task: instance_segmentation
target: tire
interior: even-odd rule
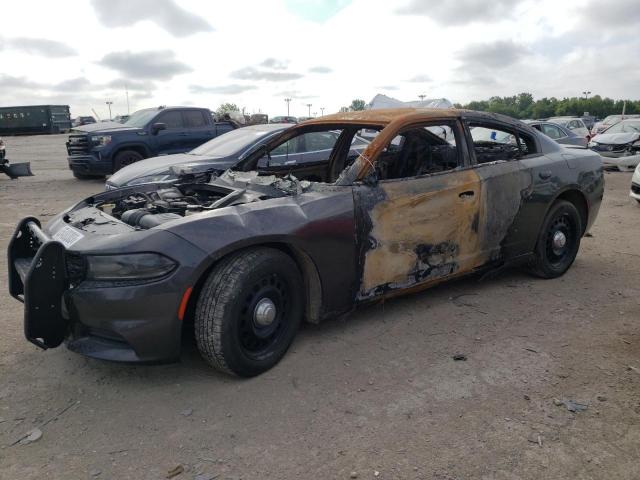
[[[276,249],[261,247],[240,252],[223,260],[211,272],[202,289],[196,305],[195,320],[195,333],[198,349],[205,360],[214,367],[224,372],[244,377],[252,377],[264,372],[277,364],[287,351],[299,327],[303,313],[303,279],[294,261],[287,255]],[[274,306],[275,317],[269,317],[268,305]],[[259,305],[265,308],[260,316]]]
[[[114,172],[119,170],[124,167],[132,164],[144,158],[141,154],[133,150],[124,150],[117,153],[114,159]]]
[[[80,173],[75,171],[72,171],[73,175],[76,179],[83,180],[100,179],[104,178],[104,175],[96,175]]]
[[[530,272],[539,277],[549,279],[558,277],[564,274],[573,263],[578,252],[583,231],[580,214],[573,203],[563,200],[558,200],[552,206],[546,216],[540,231],[534,252],[534,258],[530,264]]]

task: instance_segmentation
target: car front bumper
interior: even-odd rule
[[[69,169],[76,173],[88,175],[108,175],[113,173],[113,166],[111,160],[105,160],[99,155],[86,154],[82,155],[73,155],[67,157]]]
[[[54,348],[65,342],[69,349],[87,356],[110,361],[154,363],[174,361],[179,357],[181,340],[182,322],[177,316],[188,285],[193,281],[194,268],[180,265],[168,276],[142,284],[99,284],[84,281],[74,284],[73,264],[66,248],[42,230],[37,219],[29,217],[20,222],[10,242],[8,250],[9,289],[12,296],[24,303],[24,332],[27,339],[41,348]]]
[[[616,169],[622,171],[629,171],[634,169],[640,162],[640,154],[632,155],[628,155],[622,154],[615,156],[612,154],[607,154],[603,152],[598,152],[602,158],[603,167],[606,169]]]

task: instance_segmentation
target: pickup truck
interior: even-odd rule
[[[188,107],[159,107],[140,110],[131,115],[126,123],[102,122],[78,127],[73,130],[66,143],[69,167],[75,177],[81,179],[103,177],[142,159],[161,155],[187,152],[213,138],[230,131],[238,126],[232,121],[216,121],[209,109]]]

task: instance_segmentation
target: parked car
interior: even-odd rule
[[[267,114],[252,114],[250,117],[249,124],[252,125],[265,124],[269,123],[269,118]]]
[[[640,118],[640,115],[634,114],[629,115],[610,115],[600,122],[597,122],[594,126],[592,133],[595,135],[596,134],[602,133],[607,129],[625,119]]]
[[[640,204],[640,162],[636,167],[633,174],[631,184],[630,192],[630,196],[635,199]]]
[[[582,120],[583,119],[572,117],[555,117],[547,119],[550,122],[555,123],[568,129],[574,132],[576,135],[581,136],[588,140],[589,140],[590,136],[590,132]]]
[[[227,132],[235,128],[235,124],[229,121],[215,122],[209,109],[189,107],[160,107],[141,110],[134,113],[125,124],[114,123],[89,125],[74,129],[67,142],[68,164],[75,177],[79,179],[101,177],[113,173],[126,166],[143,159],[163,154],[170,154],[186,152],[217,136]]]
[[[534,120],[526,120],[525,122],[535,129],[540,131],[547,136],[560,144],[567,145],[573,145],[587,148],[588,143],[587,138],[580,135],[578,135],[571,130],[561,125],[549,122]]]
[[[298,119],[296,117],[292,116],[275,116],[277,117],[272,117],[269,121],[269,123],[289,123],[294,124],[298,123]]]
[[[76,127],[91,124],[97,123],[95,118],[92,116],[80,116],[76,118],[75,118],[72,123],[72,127]]]
[[[173,186],[157,183],[132,186],[93,195],[52,218],[44,228],[33,216],[20,221],[8,246],[9,293],[24,302],[25,336],[40,348],[55,348],[64,341],[69,349],[95,358],[131,362],[168,361],[179,357],[184,323],[194,321],[197,346],[205,360],[220,370],[242,376],[254,376],[274,366],[284,356],[302,321],[316,322],[350,312],[359,305],[415,291],[468,274],[522,265],[541,278],[558,278],[570,268],[579,249],[581,236],[593,225],[602,199],[604,184],[600,156],[588,150],[565,149],[536,130],[507,116],[460,110],[384,109],[328,115],[284,130],[221,176],[186,176]],[[262,175],[256,170],[260,162],[287,149],[287,145],[312,132],[340,133],[330,156],[328,183],[301,181],[290,175]],[[353,137],[362,128],[378,130],[379,134],[351,164],[348,159]],[[516,142],[499,143],[485,132],[510,133]],[[445,139],[433,132],[452,132],[453,138]]]
[[[640,163],[640,118],[629,119],[624,120],[610,127],[604,132],[594,137],[589,144],[590,149],[600,154],[603,158],[603,164],[605,168],[626,171],[634,170],[636,166]]]
[[[272,137],[291,127],[291,124],[261,124],[231,131],[216,138],[185,154],[167,155],[143,160],[118,171],[106,181],[106,190],[153,182],[175,183],[185,173],[196,175],[205,172],[220,175],[226,170],[235,166],[247,156],[262,146]],[[301,136],[270,153],[270,157],[257,165],[257,169],[261,175],[289,173],[294,174],[299,180],[326,181],[328,177],[329,156],[339,136],[339,132],[311,132]],[[353,160],[368,145],[368,141],[356,135],[352,143],[349,159]]]

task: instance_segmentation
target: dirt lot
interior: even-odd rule
[[[161,479],[180,464],[184,470],[175,479],[351,478],[414,479],[637,479],[640,454],[640,287],[635,285],[640,275],[640,207],[628,197],[630,174],[607,173],[605,200],[591,237],[584,238],[576,264],[562,279],[542,281],[515,270],[490,280],[467,279],[356,312],[346,320],[304,327],[285,359],[275,369],[255,379],[241,380],[218,374],[200,360],[192,338],[185,339],[181,363],[161,366],[125,366],[86,359],[61,348],[43,352],[23,339],[21,304],[8,297],[5,273],[0,278],[0,478],[100,478]],[[47,217],[103,187],[99,181],[79,182],[66,170],[64,136],[6,137],[10,159],[31,161],[35,177],[16,181],[0,178],[0,246],[5,249],[15,223],[26,214]],[[43,437],[28,445],[15,443],[37,426]],[[557,400],[572,400],[588,406],[587,410],[573,413]],[[464,353],[468,361],[453,361],[453,354]],[[1,271],[6,271],[6,258],[2,256]]]

